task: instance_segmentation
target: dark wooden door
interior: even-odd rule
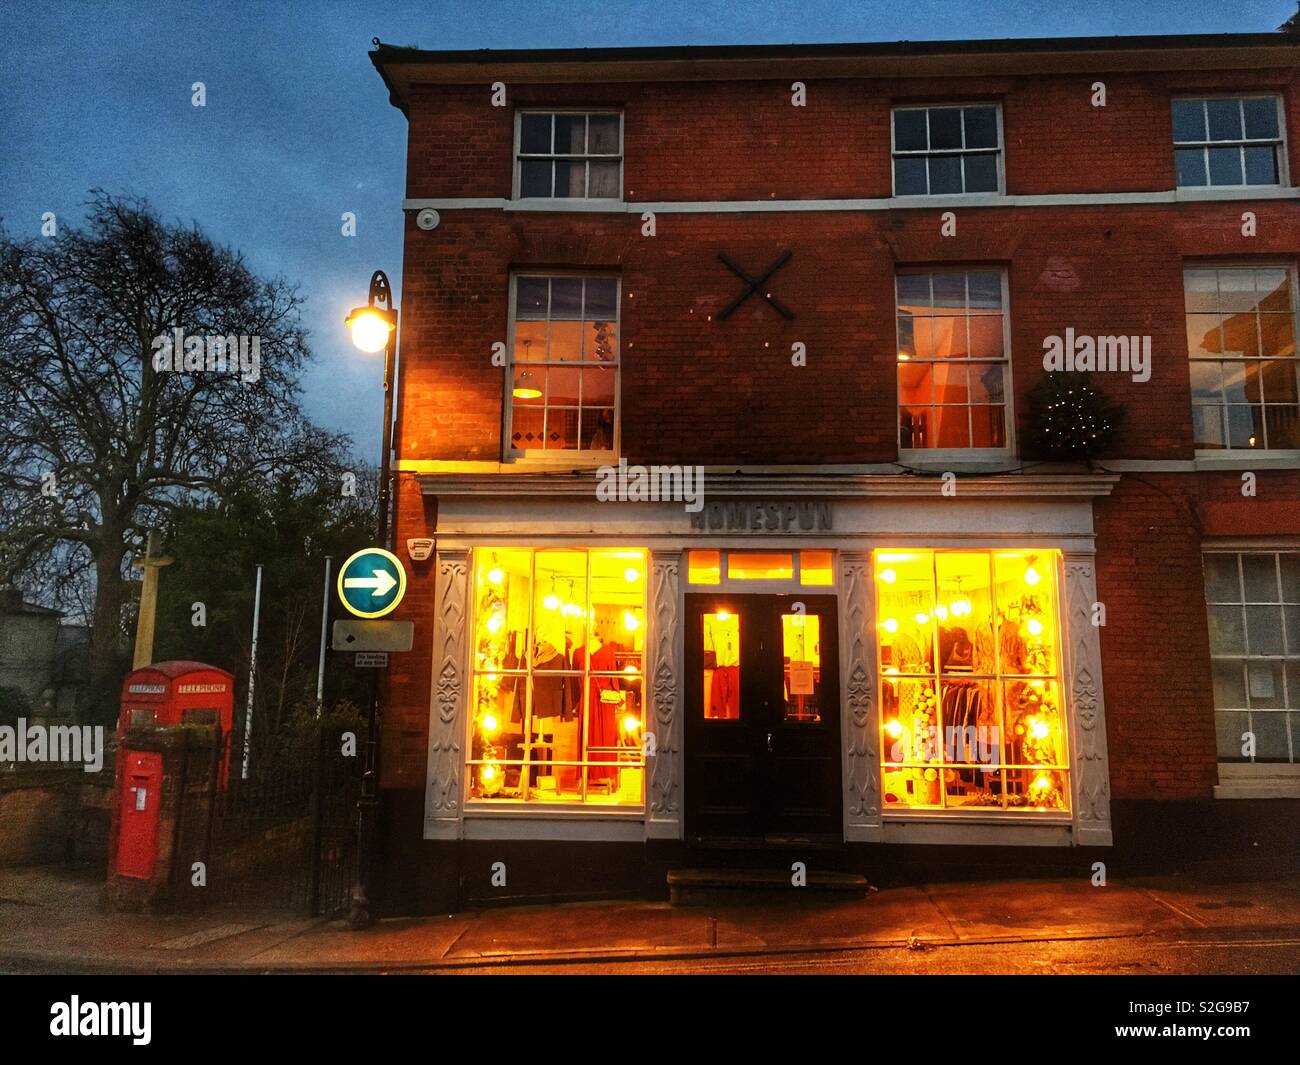
[[[685,670],[686,835],[689,841],[782,841],[842,838],[837,620],[835,596],[794,594],[786,595],[691,594],[686,597]]]

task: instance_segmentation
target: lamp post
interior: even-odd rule
[[[383,352],[383,421],[376,537],[379,547],[390,548],[389,526],[394,368],[397,355],[397,314],[388,277],[381,271],[375,271],[370,282],[367,306],[353,309],[345,321],[356,347],[366,353]],[[381,685],[379,669],[371,670],[371,690],[365,760],[359,808],[359,835],[355,889],[348,920],[353,927],[364,927],[371,922],[371,896],[376,858],[378,793],[377,778],[379,749],[378,742]]]

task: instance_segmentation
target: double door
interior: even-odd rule
[[[797,594],[783,595],[687,594],[685,607],[685,808],[687,841],[761,841],[771,843],[842,839],[839,698],[836,597]]]

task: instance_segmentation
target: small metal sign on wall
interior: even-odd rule
[[[745,290],[721,311],[717,315],[718,320],[725,321],[751,296],[757,294],[780,315],[788,320],[796,318],[793,312],[774,296],[772,292],[763,288],[769,279],[791,259],[792,251],[786,251],[777,259],[760,275],[752,276],[742,267],[725,253],[719,253],[719,259],[746,284]]]

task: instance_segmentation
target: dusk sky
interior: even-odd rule
[[[1249,5],[1201,0],[994,4],[916,0],[906,3],[661,0],[657,2],[470,0],[422,3],[62,3],[55,1],[0,6],[6,56],[0,68],[0,212],[11,235],[37,235],[42,213],[53,210],[62,224],[79,223],[90,188],[143,196],[169,220],[195,221],[214,238],[243,252],[254,271],[295,281],[306,298],[305,320],[317,360],[305,380],[307,410],[320,425],[349,432],[363,457],[377,462],[380,409],[379,364],[351,349],[341,323],[350,306],[364,302],[371,270],[385,268],[400,293],[401,225],[406,126],[367,57],[371,39],[437,49],[594,47],[647,45],[821,42],[1272,31],[1296,10],[1295,0],[1257,0]],[[339,232],[343,211],[357,214],[358,235],[347,239]],[[191,85],[200,80],[207,86],[207,107],[191,106]]]

